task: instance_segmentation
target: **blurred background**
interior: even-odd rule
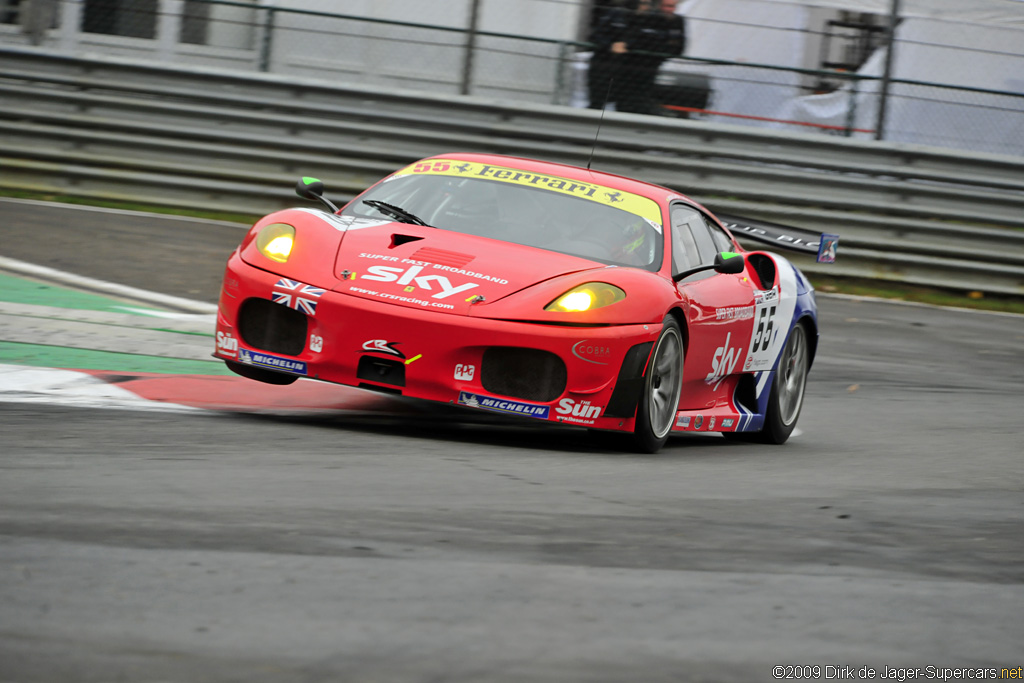
[[[756,127],[942,146],[981,152],[1024,155],[1024,4],[1016,0],[684,0],[674,10],[685,19],[686,46],[683,55],[668,55],[657,75],[655,98],[660,114]],[[21,0],[0,0],[0,42],[67,54],[99,54],[168,63],[314,78],[339,83],[581,107],[586,106],[592,30],[605,13],[628,0],[430,0]],[[887,51],[891,31],[895,49]]]
[[[300,175],[323,178],[330,197],[340,205],[397,168],[427,156],[459,150],[533,157],[642,178],[688,195],[717,213],[776,222],[842,237],[837,264],[799,263],[816,277],[866,278],[988,296],[1024,296],[1024,2],[1017,0],[223,0],[0,0],[0,192],[10,196],[184,212],[242,222],[297,202],[292,186]],[[616,63],[615,42],[629,44],[625,61]],[[632,96],[610,84],[628,84]]]

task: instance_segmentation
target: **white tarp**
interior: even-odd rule
[[[899,16],[938,19],[951,22],[987,24],[1021,28],[1024,29],[1024,1],[1020,0],[900,0]],[[892,0],[762,0],[775,5],[799,5],[831,8],[835,9],[889,15],[893,5]]]
[[[688,18],[686,55],[741,63],[768,64],[791,68],[803,67],[803,43],[790,29],[807,24],[806,9],[795,4],[779,6],[775,3],[758,0],[730,0],[726,10],[720,0],[690,0],[679,9]],[[763,69],[729,65],[691,64],[681,70],[707,74],[722,87],[715,87],[708,108],[725,114],[712,117],[716,121],[731,123],[765,122],[763,118],[771,116],[799,93],[799,74],[791,71]]]
[[[892,78],[1024,94],[1024,2],[1017,0],[901,0]],[[888,14],[893,0],[687,0],[679,9],[689,20],[687,56],[808,69],[807,55],[815,52],[808,42],[823,27],[809,25],[819,7]],[[849,125],[864,132],[855,136],[871,139],[877,122],[879,81],[860,82],[855,97],[848,85],[833,93],[808,95],[796,73],[741,67],[692,64],[682,68],[712,75],[714,92],[710,108],[733,116],[713,116],[711,120],[797,130],[809,130],[794,123],[843,128]],[[885,125],[885,140],[962,148],[975,151],[1024,155],[1024,98],[908,85],[897,83],[891,86]],[[882,76],[886,52],[882,48],[860,70],[861,75]]]

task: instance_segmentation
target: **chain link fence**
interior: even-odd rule
[[[0,41],[33,43],[45,49],[260,71],[372,88],[421,90],[444,95],[473,95],[508,101],[586,107],[592,98],[587,84],[593,45],[587,40],[601,0],[467,0],[463,3],[423,1],[407,20],[337,13],[333,2],[305,0],[303,8],[243,0],[0,0]],[[1013,74],[1024,74],[1024,53],[999,47],[1019,38],[1024,45],[1024,31],[995,35],[994,45],[940,44],[912,24],[894,52],[916,64],[939,58],[958,68],[950,72],[958,86],[903,78],[883,78],[886,31],[878,17],[806,10],[800,23],[767,1],[761,14],[751,9],[739,21],[700,13],[703,4],[688,2],[696,14],[686,16],[686,56],[667,55],[652,86],[653,113],[704,121],[869,139],[879,138],[880,122],[887,140],[1024,156],[1024,76],[1013,90],[961,84],[977,66],[979,77],[999,70],[1011,75],[999,82],[1014,85]],[[793,44],[802,47],[805,61],[830,69],[791,67]],[[729,60],[700,56],[715,53],[736,55]],[[886,90],[884,119],[880,119],[883,86]],[[494,31],[505,26],[532,33]],[[758,8],[757,0],[743,0],[746,8]],[[765,46],[780,45],[777,57]]]

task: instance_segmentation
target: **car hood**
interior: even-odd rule
[[[451,232],[435,228],[396,223],[385,223],[347,231],[337,253],[334,272],[341,281],[333,290],[359,297],[424,310],[466,315],[474,304],[497,301],[525,288],[558,276],[604,266],[587,259],[477,236]]]

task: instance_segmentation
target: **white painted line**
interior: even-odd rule
[[[64,209],[114,214],[116,215],[137,216],[141,217],[227,226],[247,230],[252,226],[248,224],[178,215],[174,214],[153,213],[134,210],[120,209],[79,204],[74,204],[51,201],[15,198],[0,198],[0,203],[13,203]]]
[[[212,328],[216,321],[216,317],[215,312],[207,313],[190,313],[142,309],[126,306],[112,306],[115,308],[123,310],[135,315],[152,317],[156,318],[169,320],[194,321],[210,325],[210,334],[213,335]]]
[[[0,270],[50,281],[86,290],[192,313],[207,314],[215,314],[217,310],[216,305],[162,294],[77,275],[54,269],[0,256]]]
[[[815,290],[815,297],[840,299],[845,300],[882,303],[938,310],[992,315],[1006,317],[1021,318],[1022,314],[998,311],[994,311],[947,306],[879,297],[826,292]]]

